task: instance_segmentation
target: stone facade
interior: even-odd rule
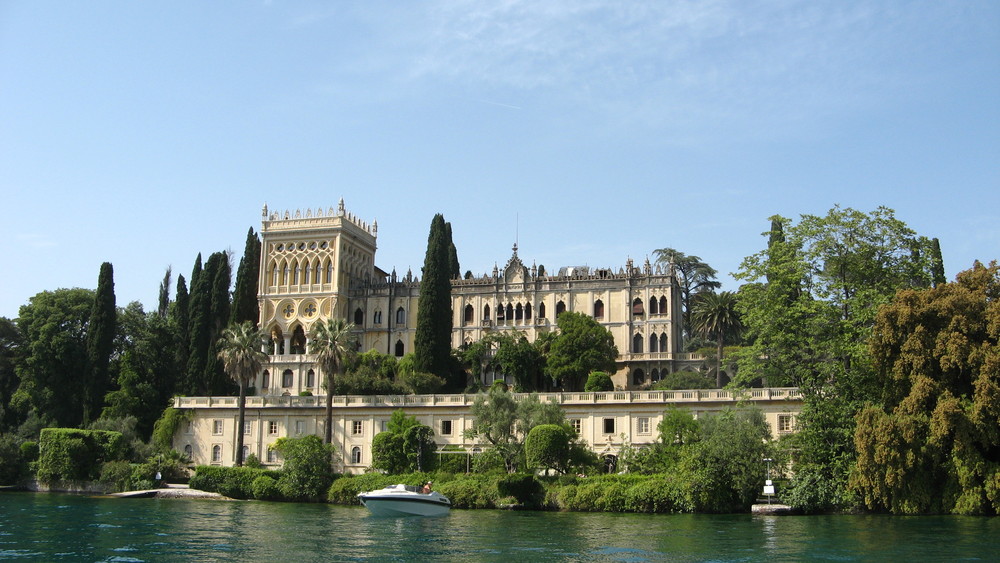
[[[657,440],[657,427],[668,405],[689,409],[696,418],[740,404],[761,408],[775,438],[793,431],[802,403],[797,389],[747,389],[743,395],[724,390],[656,391],[623,391],[588,393],[548,393],[539,395],[540,400],[558,402],[581,437],[609,464],[614,462],[625,444],[641,447]],[[339,456],[337,471],[362,474],[371,464],[371,445],[374,435],[384,430],[393,410],[402,409],[433,429],[438,447],[455,446],[470,452],[481,451],[485,446],[465,437],[464,430],[471,428],[473,418],[469,412],[476,395],[356,396],[334,397],[333,441]],[[280,466],[281,458],[270,447],[280,438],[312,434],[324,436],[325,402],[322,396],[253,396],[247,398],[244,434],[245,454],[254,454],[267,466]],[[176,431],[173,448],[189,455],[195,465],[233,465],[235,461],[235,432],[238,419],[237,397],[177,397],[173,407],[189,410],[193,416]]]
[[[261,395],[296,395],[306,390],[318,395],[321,377],[307,353],[309,332],[316,321],[336,315],[355,324],[360,350],[375,350],[398,357],[413,351],[420,283],[410,272],[401,277],[376,268],[377,222],[367,224],[346,211],[342,199],[337,209],[276,213],[263,209],[259,298],[262,326],[271,336],[271,362],[256,388]],[[619,351],[618,369],[612,378],[618,389],[641,389],[678,369],[703,366],[703,360],[681,352],[681,304],[679,287],[672,268],[654,268],[647,259],[640,269],[629,258],[623,268],[563,267],[553,276],[533,264],[530,268],[521,261],[516,244],[504,268],[494,267],[491,274],[452,280],[453,323],[452,344],[456,349],[477,341],[490,332],[519,330],[532,342],[540,333],[556,329],[555,319],[563,310],[588,314],[611,332]],[[484,385],[505,374],[481,374]]]

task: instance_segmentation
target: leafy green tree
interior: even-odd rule
[[[202,269],[198,270],[200,263],[200,254],[196,266],[196,273],[192,275],[192,281],[189,305],[189,324],[190,338],[189,357],[187,367],[187,393],[194,395],[226,395],[233,389],[217,357],[215,346],[229,318],[229,288],[231,279],[228,253],[223,252],[212,253]]]
[[[332,424],[333,414],[332,403],[335,377],[340,374],[350,359],[355,350],[353,330],[355,325],[338,318],[328,318],[317,323],[311,331],[310,352],[316,356],[316,362],[326,378],[326,406],[325,443],[330,444],[332,440]]]
[[[414,416],[409,416],[401,409],[397,409],[392,414],[384,432],[377,433],[372,442],[372,467],[394,475],[415,471],[428,471],[433,463],[433,453],[436,449],[432,429],[419,423]]]
[[[940,284],[933,289],[900,291],[891,304],[880,308],[870,344],[878,377],[882,384],[880,405],[872,403],[858,414],[854,439],[858,456],[850,483],[870,510],[887,510],[896,514],[945,513],[997,515],[1000,511],[1000,333],[1000,268],[994,260],[988,267],[977,262],[972,269],[960,273],[953,283]]]
[[[233,324],[249,321],[257,325],[259,321],[259,305],[257,297],[258,281],[260,267],[261,241],[252,227],[248,231],[246,239],[244,253],[238,266],[233,297],[233,302],[229,322]]]
[[[686,493],[696,512],[743,512],[749,509],[761,489],[767,470],[765,459],[772,458],[776,455],[769,442],[770,431],[761,410],[730,410],[698,419],[700,439],[684,448],[678,470],[691,481]]]
[[[525,449],[526,461],[529,468],[547,470],[554,470],[560,473],[566,473],[570,462],[570,447],[574,437],[574,433],[563,426],[554,424],[537,425],[530,431],[525,439]]]
[[[322,442],[318,436],[308,435],[299,438],[280,437],[273,448],[280,453],[283,459],[283,470],[278,485],[283,495],[290,499],[319,501],[324,499],[334,477],[334,472],[332,463],[334,451],[333,445]]]
[[[101,266],[94,303],[88,323],[86,336],[87,368],[83,384],[84,394],[84,403],[83,422],[88,423],[99,415],[106,391],[110,386],[109,365],[114,344],[117,311],[115,302],[113,268],[110,263],[104,262]]]
[[[762,378],[770,385],[799,386],[806,401],[798,420],[801,431],[796,462],[796,475],[832,484],[826,491],[846,491],[846,478],[854,459],[854,415],[877,390],[867,343],[878,307],[890,301],[897,290],[930,285],[930,269],[925,257],[929,242],[912,231],[887,208],[879,208],[868,214],[835,206],[826,216],[803,215],[798,225],[783,217],[773,216],[767,249],[744,259],[736,278],[749,282],[740,288],[737,309],[743,322],[747,344],[740,351],[736,382],[743,385]],[[839,494],[813,505],[843,506],[850,497]]]
[[[691,316],[694,298],[698,294],[705,291],[711,291],[721,287],[721,283],[716,280],[717,271],[706,263],[699,257],[694,255],[690,256],[670,247],[654,250],[657,265],[667,268],[672,267],[677,276],[680,288],[683,311],[683,326],[685,334],[689,336],[693,333],[693,329]]]
[[[14,367],[20,384],[11,401],[11,407],[24,414],[34,411],[41,419],[49,419],[59,426],[71,427],[80,425],[83,420],[83,389],[80,375],[86,371],[86,332],[95,298],[94,291],[83,289],[62,289],[36,294],[19,310],[18,327],[25,339],[24,359]]]
[[[246,391],[251,382],[261,371],[270,358],[262,349],[264,336],[252,321],[244,321],[239,324],[232,325],[224,330],[217,346],[217,352],[227,374],[237,383],[239,388],[238,411],[238,420],[236,430],[236,466],[243,466],[243,452]]]
[[[946,282],[944,266],[942,254],[938,238],[932,238],[931,243],[930,256],[929,258],[931,270],[932,285],[936,287]]]
[[[17,426],[19,420],[18,413],[10,407],[10,402],[18,387],[19,382],[15,367],[19,361],[18,357],[25,351],[24,339],[16,324],[8,318],[0,317],[0,434]]]
[[[726,291],[717,293],[710,291],[699,294],[695,300],[691,317],[693,328],[707,337],[714,337],[717,345],[716,386],[721,388],[723,384],[722,376],[724,345],[727,336],[731,337],[737,334],[742,326],[736,307],[736,294]]]
[[[523,440],[535,426],[546,424],[565,424],[565,415],[556,403],[542,403],[535,394],[518,399],[503,386],[495,385],[490,388],[488,393],[478,395],[469,410],[474,419],[472,426],[465,433],[468,438],[484,440],[501,456],[508,471],[512,473],[523,460]]]
[[[451,346],[452,320],[448,230],[442,214],[436,214],[432,220],[420,286],[416,330],[414,344],[415,361],[417,371],[428,372],[447,379],[452,373]]]
[[[618,350],[612,334],[589,316],[575,312],[565,312],[558,317],[557,322],[559,333],[552,343],[546,363],[549,374],[555,379],[561,380],[564,386],[569,390],[577,390],[591,371],[615,372]]]

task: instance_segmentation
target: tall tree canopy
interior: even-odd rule
[[[83,378],[84,404],[83,421],[88,424],[99,415],[105,394],[110,387],[109,365],[114,345],[117,317],[116,300],[114,290],[113,268],[110,262],[105,262],[101,265],[95,299],[88,324],[86,337],[87,359],[87,369]]]
[[[763,377],[770,386],[798,386],[806,401],[798,422],[800,428],[796,480],[810,490],[809,481],[835,485],[822,490],[836,492],[826,498],[810,501],[815,508],[845,503],[848,498],[836,496],[846,490],[846,479],[855,454],[853,441],[854,415],[875,391],[874,374],[867,345],[877,308],[890,301],[898,289],[929,286],[928,239],[920,237],[895,217],[892,210],[880,207],[868,214],[848,208],[835,207],[825,216],[803,215],[798,225],[781,216],[772,217],[772,229],[763,234],[768,237],[768,248],[745,259],[735,277],[748,283],[740,288],[738,304],[747,343],[740,351],[737,381],[748,384]]]
[[[881,405],[870,405],[859,414],[854,437],[859,459],[851,482],[869,509],[905,514],[923,513],[1000,514],[1000,298],[1000,268],[994,260],[987,268],[977,262],[972,269],[959,274],[954,283],[942,284],[933,289],[901,291],[890,304],[879,309],[870,346],[881,388]]]
[[[692,317],[693,327],[707,337],[715,339],[717,346],[716,386],[721,388],[723,384],[722,375],[722,366],[724,347],[727,337],[732,338],[738,334],[742,326],[736,307],[736,294],[726,291],[718,293],[712,292],[706,292],[699,294],[695,302]]]
[[[335,376],[342,374],[345,367],[349,362],[355,350],[355,342],[353,333],[354,325],[338,318],[330,318],[319,322],[313,327],[310,337],[310,353],[315,354],[317,363],[326,378],[326,410],[325,443],[329,444],[332,440],[332,402]]]
[[[246,391],[250,383],[262,370],[269,357],[261,348],[265,337],[252,321],[247,320],[240,323],[231,325],[224,330],[217,346],[217,355],[222,362],[226,373],[237,383],[239,388],[238,411],[238,420],[236,428],[236,466],[243,466],[243,447],[246,395]]]
[[[575,312],[564,312],[557,318],[558,336],[552,341],[546,364],[550,377],[561,380],[566,390],[579,390],[591,371],[602,371],[613,373],[617,371],[616,360],[618,356],[618,350],[612,334],[588,315]]]
[[[261,241],[251,226],[247,234],[244,252],[238,267],[233,294],[233,302],[230,319],[230,323],[241,323],[245,321],[250,321],[256,325],[259,321],[259,303],[257,298],[258,280],[260,268]]]
[[[83,393],[81,373],[85,373],[87,364],[86,333],[95,299],[95,291],[84,289],[62,289],[51,292],[47,291],[34,295],[28,303],[20,308],[17,324],[25,338],[25,352],[16,369],[20,382],[11,402],[12,407],[25,414],[33,410],[41,417],[59,426],[78,427],[83,421]]]
[[[417,370],[427,372],[448,379],[452,371],[451,348],[452,319],[451,304],[451,272],[449,266],[449,231],[442,214],[435,214],[431,224],[421,281],[414,349]]]
[[[717,271],[706,263],[698,256],[689,256],[675,249],[667,247],[653,251],[657,264],[663,267],[673,267],[680,285],[683,313],[683,328],[686,335],[690,337],[693,333],[693,329],[691,316],[694,298],[698,294],[705,291],[711,291],[721,287],[721,283],[716,280]]]

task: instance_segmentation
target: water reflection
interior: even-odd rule
[[[323,505],[164,499],[125,500],[37,494],[0,494],[0,558],[72,561],[233,561],[424,561],[523,561],[554,560],[583,561],[785,561],[815,559],[847,560],[993,558],[1000,550],[1000,519],[947,517],[829,516],[811,517],[786,517],[735,515],[658,515],[476,511],[455,510],[443,518],[374,518],[365,509]]]

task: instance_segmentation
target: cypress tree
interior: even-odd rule
[[[422,274],[415,339],[414,360],[417,371],[427,372],[447,379],[450,373],[452,320],[451,309],[451,289],[449,265],[449,249],[446,224],[442,214],[436,214],[432,220]]]
[[[453,241],[452,234],[452,228],[450,222],[445,222],[446,232],[446,238],[448,246],[448,266],[450,279],[460,279],[461,275],[460,266],[457,254],[457,249]]]
[[[256,327],[259,321],[259,305],[257,297],[257,290],[260,265],[261,241],[251,226],[247,234],[244,253],[237,271],[230,322],[230,324],[239,324],[245,321],[250,321]]]
[[[158,309],[158,315],[162,318],[166,318],[169,310],[169,296],[172,274],[172,270],[170,266],[168,266],[163,279],[161,282],[159,290]]]
[[[203,394],[208,390],[203,379],[210,341],[211,323],[211,273],[207,268],[203,270],[201,266],[201,256],[199,253],[195,269],[193,273],[188,310],[189,353],[186,369],[184,392],[189,395],[198,395]]]
[[[172,310],[172,325],[175,348],[175,391],[186,392],[187,388],[183,375],[186,371],[189,358],[190,337],[189,328],[189,295],[186,281],[183,275],[178,275],[177,288],[174,306]]]
[[[930,263],[933,287],[946,283],[946,280],[941,249],[940,246],[939,239],[935,237],[931,241],[931,250]]]
[[[230,255],[226,252],[217,252],[210,256],[205,272],[211,272],[210,281],[210,319],[205,366],[204,379],[209,395],[223,395],[236,391],[235,382],[225,374],[224,365],[217,352],[217,345],[222,333],[229,321],[231,310],[230,294],[231,276]]]
[[[114,291],[113,268],[110,262],[104,262],[101,266],[94,304],[89,318],[86,337],[87,369],[84,385],[83,422],[88,423],[97,417],[103,403],[104,397],[110,386],[109,363],[114,343],[117,317],[116,302]]]

